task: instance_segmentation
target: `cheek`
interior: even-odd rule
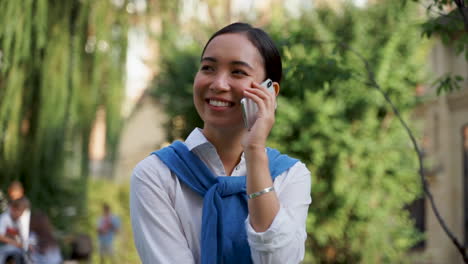
[[[235,93],[237,97],[244,97],[244,91],[247,87],[251,87],[252,85],[252,79],[242,79],[244,80],[239,80],[235,82],[232,86],[232,90],[234,94]]]
[[[199,111],[204,99],[204,85],[203,78],[199,76],[199,74],[198,73],[195,77],[193,85],[193,101],[196,109]]]
[[[203,91],[204,87],[206,87],[207,83],[207,78],[198,73],[197,73],[194,80],[193,85],[193,89],[194,95],[199,94]]]
[[[193,99],[196,100],[200,93],[201,87],[200,79],[197,77],[198,75],[195,78],[193,84]]]

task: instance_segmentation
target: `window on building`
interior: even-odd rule
[[[420,232],[423,233],[426,231],[425,222],[425,198],[423,194],[422,197],[419,198],[415,200],[408,206],[407,205],[407,210],[409,211],[411,219],[414,221],[415,228]],[[412,250],[420,250],[425,248],[426,240],[427,239],[422,239],[422,240],[417,243],[417,244],[413,246]]]

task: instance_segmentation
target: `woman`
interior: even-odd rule
[[[168,147],[153,153],[137,165],[131,178],[131,214],[135,243],[143,263],[299,263],[304,257],[305,225],[310,198],[310,173],[304,164],[266,147],[266,141],[275,120],[276,96],[279,92],[282,70],[280,55],[270,37],[262,30],[243,23],[234,23],[216,32],[208,41],[201,55],[200,67],[195,77],[193,98],[196,109],[204,122],[203,129],[196,128],[184,142],[176,142]],[[257,119],[249,131],[244,126],[240,101],[244,97],[253,100],[258,106]],[[269,78],[274,82],[275,94],[270,93],[260,83]]]
[[[31,214],[30,229],[30,234],[29,234],[31,243],[30,248],[31,246],[30,254],[31,258],[31,262],[35,264],[57,264],[62,263],[62,257],[59,246],[57,241],[53,235],[53,229],[51,224],[47,215],[41,212],[37,211]]]

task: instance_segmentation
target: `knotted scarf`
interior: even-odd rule
[[[235,263],[252,263],[245,226],[245,221],[248,214],[246,187],[246,176],[215,176],[205,164],[180,141],[175,141],[172,145],[151,153],[158,156],[161,160],[178,178],[182,182],[203,197],[202,227],[201,238],[201,264],[207,264],[222,263],[226,264]],[[273,180],[295,164],[297,160],[282,154],[275,149],[267,148],[267,154],[269,161],[269,169]]]

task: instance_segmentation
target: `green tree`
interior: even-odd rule
[[[285,69],[284,80],[278,101],[277,120],[269,141],[270,145],[304,161],[313,173],[312,202],[308,220],[307,263],[403,263],[407,257],[407,251],[422,237],[414,229],[407,212],[402,208],[421,194],[416,161],[408,136],[379,92],[368,85],[368,70],[360,57],[365,58],[379,84],[397,105],[404,118],[408,118],[409,113],[416,103],[413,93],[415,86],[422,81],[425,49],[420,38],[420,31],[414,19],[416,12],[414,5],[402,6],[396,1],[383,1],[377,5],[359,9],[351,5],[345,6],[338,14],[328,10],[317,10],[299,19],[284,19],[272,21],[267,31],[272,33],[280,47]],[[173,45],[172,54],[163,58],[160,75],[155,82],[154,94],[162,100],[171,118],[168,126],[169,140],[186,137],[193,127],[202,125],[191,102],[193,77],[198,63],[201,47],[196,41],[184,46]]]
[[[308,222],[310,262],[315,263],[402,263],[407,257],[406,252],[419,238],[402,207],[420,195],[416,161],[408,137],[388,105],[378,91],[366,85],[368,71],[359,56],[366,57],[378,82],[397,104],[399,110],[405,118],[416,103],[412,92],[422,77],[420,69],[424,58],[416,25],[407,25],[414,13],[412,8],[401,9],[398,4],[387,1],[364,9],[357,9],[352,6],[345,7],[342,14],[335,14],[327,10],[319,10],[315,15],[292,24],[287,34],[290,38],[282,44],[284,53],[286,73],[283,92],[288,98],[280,98],[277,116],[277,124],[272,132],[271,141],[275,147],[300,158],[308,165],[314,175],[312,192],[314,201],[311,207]],[[303,30],[304,25],[309,25],[313,30]]]
[[[429,38],[436,36],[447,46],[454,50],[457,55],[464,54],[465,60],[468,60],[468,50],[467,46],[468,40],[468,0],[434,0],[430,1],[412,0],[412,1],[420,3],[426,9],[427,19],[424,20],[422,24],[423,36]],[[463,82],[468,76],[454,75],[450,73],[447,73],[442,76],[438,76],[434,83],[438,96],[443,92],[451,92],[460,89]],[[409,0],[402,0],[403,3],[407,3]]]
[[[426,11],[427,17],[422,24],[422,28],[423,36],[429,38],[436,36],[449,49],[454,51],[456,55],[464,54],[465,59],[468,63],[468,50],[467,46],[468,40],[468,0],[434,0],[430,1],[412,0],[413,2],[417,2],[425,7]],[[456,247],[461,255],[464,261],[468,263],[468,255],[467,246],[462,244],[457,237],[448,227],[437,209],[434,201],[424,178],[425,176],[421,168],[421,176],[425,193],[429,199],[431,206],[440,225]],[[436,89],[436,94],[449,93],[462,88],[463,81],[467,80],[467,75],[455,75],[448,71],[441,76],[437,76],[433,84]],[[423,168],[422,159],[422,154],[419,152],[420,163],[420,167]],[[403,5],[407,3],[407,0],[402,0]]]
[[[125,9],[126,1],[95,1],[83,0],[61,1],[39,0],[16,1],[0,0],[0,187],[4,190],[13,179],[19,179],[25,186],[27,194],[32,201],[34,207],[46,210],[61,230],[69,230],[78,216],[86,217],[85,213],[88,167],[88,147],[91,128],[98,108],[104,109],[106,113],[107,139],[110,153],[114,153],[121,125],[120,109],[123,92],[123,81],[127,39],[128,15]]]

